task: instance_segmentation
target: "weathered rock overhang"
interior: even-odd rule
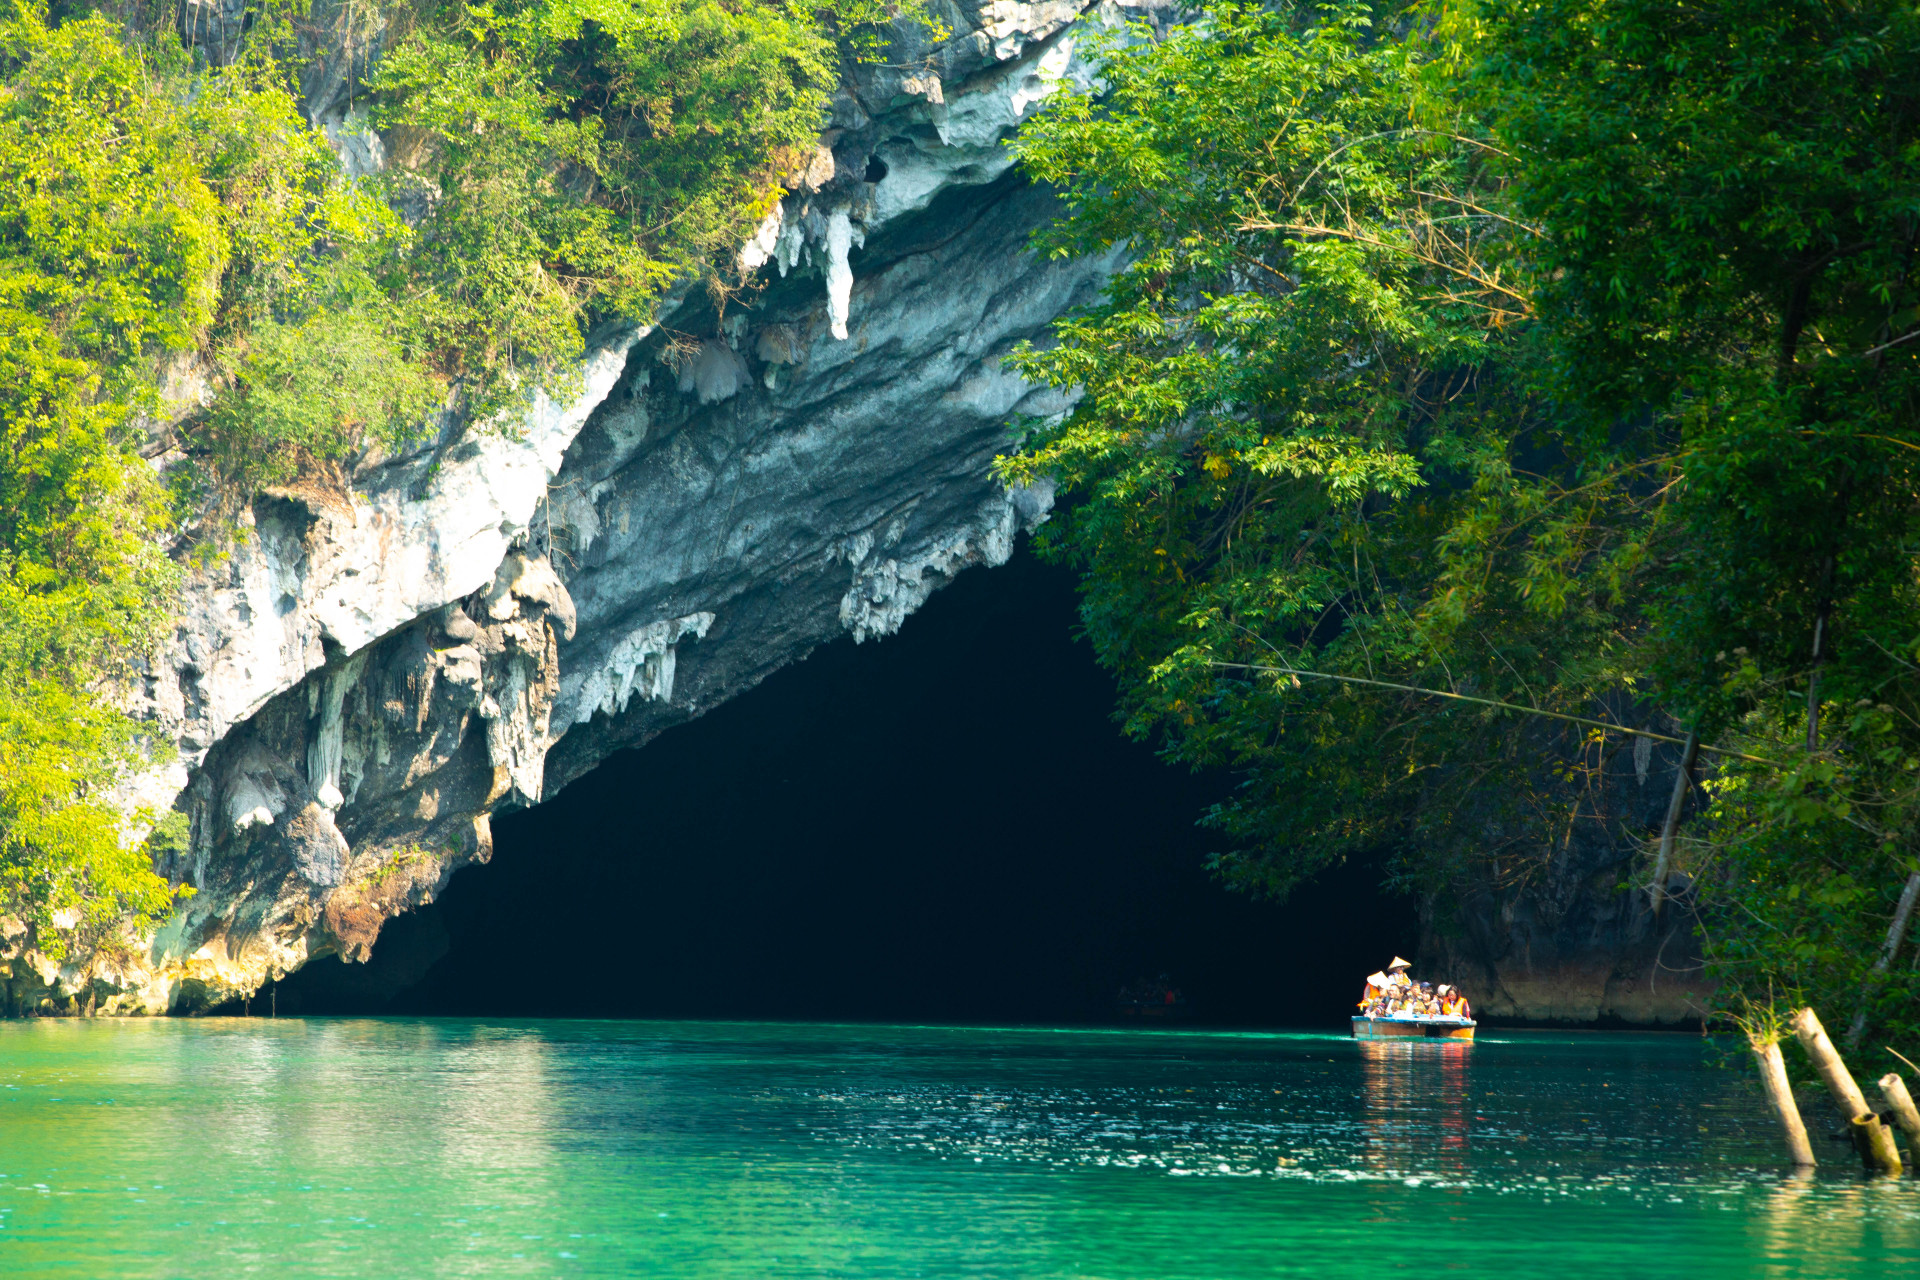
[[[742,252],[766,287],[721,317],[702,297],[681,304],[652,329],[599,334],[582,366],[582,394],[565,404],[543,397],[516,423],[444,425],[439,437],[403,456],[357,458],[346,490],[298,485],[259,496],[228,554],[193,571],[172,644],[139,691],[141,713],[178,756],[129,787],[128,804],[182,808],[192,821],[190,846],[160,869],[194,896],[131,960],[89,956],[61,965],[14,947],[5,994],[15,1011],[188,1012],[243,995],[321,955],[364,958],[385,920],[437,895],[455,869],[489,857],[491,813],[537,803],[605,757],[720,703],[833,637],[881,638],[959,571],[1005,561],[1019,533],[1046,517],[1050,491],[1009,491],[989,474],[1018,417],[1061,413],[1067,401],[1010,373],[1003,357],[1067,310],[1092,302],[1119,257],[1048,262],[1026,251],[1055,200],[1017,175],[1003,142],[1063,79],[1085,84],[1084,29],[1159,6],[999,3],[957,6],[954,38],[852,76],[797,188]],[[382,149],[336,106],[324,123],[357,165],[378,164]]]

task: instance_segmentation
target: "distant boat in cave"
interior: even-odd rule
[[[1179,1020],[1189,1016],[1191,1007],[1183,992],[1172,983],[1168,975],[1162,974],[1156,979],[1137,982],[1122,987],[1116,998],[1116,1010],[1124,1018]]]

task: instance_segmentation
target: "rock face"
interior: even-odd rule
[[[1055,264],[1025,253],[1026,238],[1053,213],[1053,198],[1014,175],[1003,141],[1060,80],[1088,74],[1077,53],[1088,25],[1120,22],[1121,6],[966,1],[946,15],[954,36],[853,73],[797,189],[741,252],[768,284],[752,305],[718,318],[702,300],[680,306],[655,331],[604,333],[589,351],[579,400],[537,403],[522,422],[447,428],[407,457],[362,457],[344,488],[284,488],[261,495],[231,553],[194,573],[171,648],[140,689],[141,711],[179,756],[132,786],[127,801],[189,814],[192,839],[162,870],[195,893],[139,958],[58,967],[14,945],[4,994],[13,1011],[83,1006],[113,1012],[190,1011],[242,995],[322,954],[364,959],[385,919],[433,897],[458,867],[490,856],[489,814],[537,802],[605,757],[719,703],[835,636],[882,637],[963,568],[1004,562],[1018,533],[1046,518],[1050,491],[1009,492],[988,474],[1016,416],[1060,413],[1066,402],[1009,374],[1001,357],[1064,311],[1092,300],[1118,259]],[[315,116],[357,164],[378,162],[379,142],[345,122],[335,74],[313,86]],[[215,5],[208,45],[215,58],[228,8]]]
[[[1602,751],[1563,840],[1543,854],[1524,848],[1512,866],[1496,861],[1492,875],[1448,897],[1432,896],[1422,903],[1421,977],[1459,984],[1480,1016],[1535,1023],[1677,1025],[1701,1020],[1711,988],[1703,969],[1687,876],[1669,876],[1665,909],[1656,917],[1644,886],[1627,885],[1648,841],[1657,838],[1672,798],[1679,748],[1647,739],[1615,740]],[[1635,724],[1634,706],[1625,702],[1604,712],[1615,723]],[[1565,743],[1541,743],[1541,760],[1565,759]],[[1491,822],[1485,830],[1489,848],[1500,848],[1502,832]],[[1671,725],[1639,726],[1671,734]]]

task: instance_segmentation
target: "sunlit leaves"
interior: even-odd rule
[[[0,10],[0,909],[28,927],[41,950],[57,958],[74,942],[100,941],[127,919],[144,921],[167,909],[173,894],[124,830],[128,819],[106,791],[121,770],[142,758],[132,724],[95,695],[147,651],[167,620],[157,607],[176,577],[155,537],[167,527],[164,493],[136,449],[135,411],[152,403],[153,358],[201,339],[215,322],[223,278],[235,259],[218,189],[206,181],[194,127],[186,114],[155,98],[153,74],[126,51],[114,26],[96,18],[49,29],[32,10]]]
[[[513,0],[490,6],[429,6],[412,35],[383,58],[374,82],[379,120],[425,139],[391,182],[428,181],[435,196],[411,243],[385,260],[381,279],[403,303],[413,334],[446,373],[461,380],[479,418],[498,411],[535,384],[561,388],[591,326],[610,320],[647,321],[658,298],[674,281],[701,278],[720,293],[740,285],[731,253],[783,192],[778,181],[798,147],[815,139],[838,71],[835,42],[810,11],[774,3],[719,4],[709,0],[659,0],[638,6],[610,5],[603,0]]]

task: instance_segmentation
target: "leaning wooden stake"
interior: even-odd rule
[[[1898,952],[1920,896],[1920,871],[1915,871],[1909,877],[1898,901],[1884,944],[1866,980],[1858,1009],[1845,1038],[1849,1052],[1857,1049],[1864,1033],[1870,1004]]]
[[[1797,1038],[1852,1127],[1855,1144],[1869,1167],[1891,1172],[1899,1172],[1901,1161],[1891,1133],[1872,1111],[1812,1008],[1803,1008],[1792,1017],[1791,1024]]]
[[[1758,1063],[1765,1092],[1782,1126],[1791,1159],[1798,1166],[1812,1166],[1817,1162],[1792,1091],[1778,1040],[1749,1036],[1750,1044]]]
[[[1668,811],[1663,824],[1657,857],[1649,892],[1652,912],[1656,919],[1662,914],[1667,895],[1666,886],[1672,865],[1677,829],[1686,800],[1692,786],[1692,774],[1700,746],[1697,731],[1689,730],[1676,774]]]
[[[1907,1134],[1910,1154],[1920,1160],[1920,1112],[1898,1073],[1889,1073],[1877,1080],[1877,1086],[1895,1121]]]

